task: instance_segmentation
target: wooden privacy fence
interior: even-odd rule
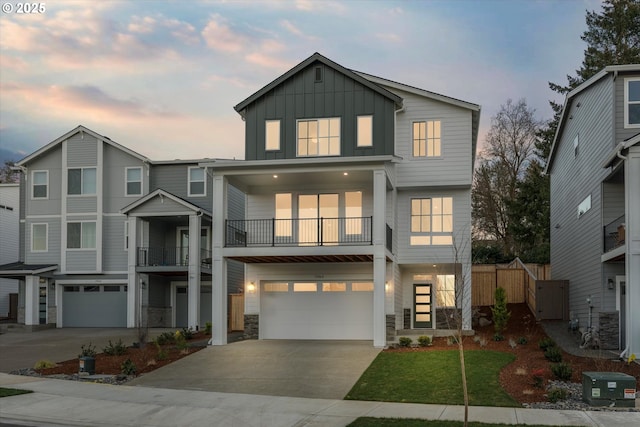
[[[532,312],[536,313],[536,280],[548,280],[550,276],[550,266],[538,264],[524,264],[517,258],[512,262],[508,264],[484,265],[472,265],[472,306],[486,306],[494,304],[495,289],[500,286],[506,290],[507,303],[527,303]]]

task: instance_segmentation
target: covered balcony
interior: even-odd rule
[[[187,268],[189,264],[189,247],[137,247],[136,267],[182,267]],[[211,269],[211,251],[206,249],[201,249],[199,258],[201,268]]]

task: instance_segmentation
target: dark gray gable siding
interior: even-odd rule
[[[296,158],[297,119],[341,117],[341,156],[393,155],[394,145],[394,101],[363,85],[344,74],[320,62],[314,62],[277,86],[246,107],[245,151],[247,160],[263,160]],[[361,148],[356,147],[356,133],[357,119],[358,115],[373,115],[373,147]],[[281,149],[277,151],[265,151],[265,120],[277,120],[281,120]],[[322,67],[322,82],[315,82],[316,67]]]

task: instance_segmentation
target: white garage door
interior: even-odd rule
[[[346,339],[369,340],[373,339],[373,284],[369,282],[288,282],[268,282],[261,285],[260,335],[261,339]]]
[[[63,316],[63,327],[127,327],[127,285],[88,285],[72,286],[64,285],[63,290],[63,302],[62,306]]]

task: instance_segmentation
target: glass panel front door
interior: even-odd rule
[[[298,214],[299,224],[298,228],[300,245],[317,245],[321,244],[334,245],[338,243],[338,194],[316,194],[312,195],[300,195],[298,201]],[[323,224],[319,224],[319,218],[323,218],[322,223]],[[320,235],[319,229],[321,225],[322,230]]]
[[[432,284],[414,284],[414,328],[431,328],[432,326],[431,294]]]

